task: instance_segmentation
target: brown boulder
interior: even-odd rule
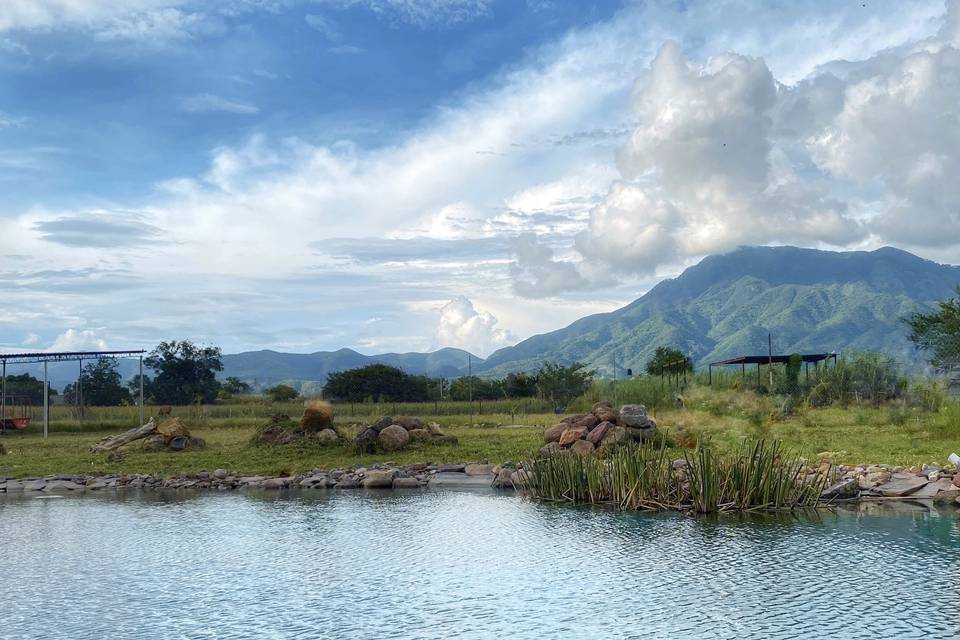
[[[182,419],[178,417],[163,422],[157,427],[156,431],[163,436],[168,441],[173,438],[179,436],[184,436],[189,437],[190,433]]]
[[[371,453],[375,451],[378,443],[378,433],[372,426],[361,431],[356,437],[354,441],[355,446],[361,451]]]
[[[378,437],[378,442],[381,448],[385,451],[396,451],[406,446],[410,439],[408,431],[403,427],[399,425],[391,425],[380,431]]]
[[[558,453],[562,450],[560,446],[557,442],[550,442],[543,447],[539,450],[539,454],[544,457]]]
[[[578,440],[574,442],[570,449],[572,452],[580,454],[587,454],[592,452],[595,448],[593,444],[587,440]]]
[[[602,441],[609,431],[609,430],[615,426],[609,421],[604,421],[599,424],[588,433],[586,440],[595,446],[599,446]]]
[[[384,429],[394,424],[392,417],[388,416],[384,416],[379,419],[369,427],[379,433]]]
[[[545,443],[558,442],[562,434],[566,429],[570,428],[570,424],[565,422],[561,422],[545,430],[544,435],[544,439]]]
[[[428,430],[424,429],[413,429],[408,431],[408,435],[412,441],[423,441],[430,440],[432,436]]]
[[[614,426],[607,431],[607,432],[600,444],[603,448],[608,448],[627,442],[631,439],[630,435],[625,427],[618,426]]]
[[[619,415],[619,424],[624,427],[640,429],[648,427],[650,423],[650,419],[647,413],[645,406],[636,404],[628,404],[622,406]]]
[[[587,435],[588,431],[587,427],[573,427],[567,429],[562,433],[558,444],[563,448],[569,447],[571,445],[575,442],[583,438]]]
[[[424,425],[422,421],[418,418],[409,416],[397,416],[393,418],[393,423],[401,426],[408,431],[415,429],[422,429]]]
[[[592,413],[600,423],[605,422],[616,423],[619,414],[609,402],[597,402],[592,409]]]
[[[159,451],[166,448],[166,440],[164,436],[160,434],[154,434],[144,438],[142,447],[146,451]]]
[[[599,424],[600,420],[596,416],[592,414],[586,414],[573,424],[577,427],[585,427],[588,431],[592,429]]]
[[[319,443],[325,445],[329,445],[336,444],[339,438],[336,432],[333,429],[327,428],[321,430],[316,436]]]
[[[952,480],[952,484],[957,487],[960,487],[960,472],[959,472],[954,475]]]

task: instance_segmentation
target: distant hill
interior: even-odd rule
[[[602,373],[611,373],[614,361],[621,374],[627,367],[640,371],[658,345],[671,345],[689,352],[699,364],[739,355],[766,353],[768,332],[773,334],[775,351],[783,353],[863,350],[881,350],[912,366],[919,366],[921,360],[908,341],[901,317],[954,295],[954,289],[960,282],[960,267],[939,264],[891,247],[869,252],[833,252],[791,247],[746,247],[726,254],[709,256],[674,279],[665,280],[634,302],[616,311],[585,317],[560,330],[538,335],[493,353],[480,368],[485,375],[500,375],[509,371],[537,369],[543,361],[583,361]]]
[[[407,373],[440,377],[457,377],[467,370],[468,357],[472,358],[474,367],[482,365],[483,360],[461,349],[445,348],[429,353],[389,353],[369,356],[346,348],[335,351],[325,351],[308,354],[285,353],[268,350],[255,351],[223,355],[224,369],[220,377],[235,376],[262,388],[280,383],[290,384],[305,391],[311,391],[322,384],[330,373],[373,364],[384,364],[401,368]]]

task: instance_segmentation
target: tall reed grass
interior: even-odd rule
[[[535,459],[524,465],[528,471],[524,488],[535,500],[613,505],[626,510],[660,510],[711,513],[731,511],[787,510],[816,507],[830,473],[806,477],[803,463],[799,457],[784,450],[780,443],[758,440],[744,445],[732,454],[719,454],[703,441],[675,468],[666,446],[627,446],[616,448],[609,457],[579,455],[565,452]]]

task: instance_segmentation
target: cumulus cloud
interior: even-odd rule
[[[324,0],[326,4],[340,8],[363,7],[389,19],[407,23],[422,28],[450,25],[470,21],[486,15],[489,11],[492,0]]]
[[[514,292],[521,296],[530,298],[549,297],[563,292],[587,288],[591,286],[590,281],[581,274],[574,263],[555,259],[553,249],[539,242],[534,234],[526,234],[515,239],[512,244],[514,259],[511,263],[510,268]]]
[[[105,350],[108,348],[106,340],[99,335],[98,331],[92,330],[79,330],[71,328],[59,335],[51,346],[47,351],[74,351]]]
[[[459,296],[450,301],[441,308],[436,335],[437,344],[442,347],[456,347],[465,349],[484,358],[495,350],[510,343],[511,337],[508,331],[497,327],[498,319],[488,312],[479,312],[468,298]]]

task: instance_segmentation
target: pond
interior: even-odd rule
[[[347,492],[322,495],[230,493],[97,495],[59,498],[0,497],[0,554],[5,595],[0,610],[0,638],[140,638],[629,638],[960,637],[960,522],[955,511],[906,505],[823,512],[813,517],[722,517],[704,520],[675,515],[626,514],[594,509],[539,505],[517,497],[486,492],[428,490],[421,492]]]

